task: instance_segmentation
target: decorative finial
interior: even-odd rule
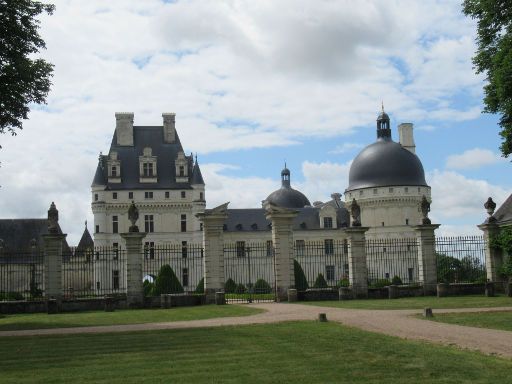
[[[197,156],[197,152],[195,155],[195,163],[197,164],[198,163]]]
[[[496,221],[496,219],[493,215],[496,207],[496,203],[493,201],[491,197],[490,196],[484,205],[484,209],[485,208],[489,216],[487,219],[487,222],[492,222]]]
[[[87,220],[85,220],[85,229],[87,229]]]
[[[139,212],[136,206],[135,205],[133,199],[132,202],[128,210],[128,216],[130,223],[131,221],[131,225],[129,228],[129,232],[139,232],[139,227],[135,224],[139,217]]]
[[[425,225],[429,225],[431,224],[431,220],[428,218],[428,214],[430,211],[430,204],[427,199],[425,195],[423,195],[422,200],[420,204],[420,208],[422,213],[422,220],[421,224]]]
[[[284,164],[284,168],[287,168],[287,164],[285,159]]]
[[[355,198],[352,201],[350,208],[350,215],[351,213],[352,221],[351,226],[354,227],[360,227],[361,225],[360,217],[361,211],[360,207],[357,202]]]
[[[382,99],[381,104],[382,112],[384,112],[384,106],[383,101]]]
[[[58,211],[55,205],[53,201],[48,211],[48,232],[51,234],[58,234],[58,219],[59,221]]]

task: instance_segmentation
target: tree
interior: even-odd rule
[[[154,296],[158,296],[162,294],[183,293],[184,290],[179,280],[170,265],[167,264],[162,266],[154,283],[152,293]]]
[[[512,152],[512,2],[503,0],[463,0],[463,11],[465,15],[477,20],[477,50],[473,60],[476,72],[485,74],[487,83],[484,87],[484,112],[501,114],[499,124],[501,128],[500,134],[502,141],[500,148],[504,157],[508,157]]]
[[[38,15],[44,12],[51,15],[56,7],[51,4],[44,4],[38,1],[26,0],[0,0],[0,133],[9,132],[15,136],[17,129],[22,129],[22,120],[27,118],[30,103],[44,104],[51,85],[50,79],[53,72],[53,65],[42,59],[33,58],[33,55],[46,48],[45,43],[38,33],[40,21],[36,19]]]

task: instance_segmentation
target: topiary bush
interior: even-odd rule
[[[247,290],[245,286],[243,286],[245,285],[241,283],[237,285],[234,292],[238,294],[241,294],[246,293]]]
[[[319,273],[316,279],[314,284],[314,288],[328,288],[328,285],[323,275],[324,274]]]
[[[225,288],[224,286],[225,293],[234,293],[237,287],[237,285],[233,279],[231,278],[229,278],[225,283]]]
[[[297,260],[294,260],[294,268],[295,288],[299,291],[304,291],[309,288],[309,284],[308,283],[304,272],[300,264]]]
[[[338,288],[343,287],[349,287],[350,285],[349,279],[345,278],[342,279],[341,278],[337,284],[337,286]]]
[[[254,285],[254,292],[257,293],[271,293],[272,289],[270,285],[265,280],[260,278],[261,279],[258,279]]]
[[[148,280],[144,280],[143,284],[143,288],[144,296],[146,297],[153,296],[153,292],[154,284],[152,283]]]
[[[396,275],[392,278],[391,283],[393,285],[403,285],[403,283],[401,279],[398,275]]]
[[[369,288],[382,288],[391,285],[391,281],[388,279],[380,279],[375,281],[369,285]]]
[[[183,293],[184,291],[182,286],[180,282],[170,265],[167,264],[162,266],[156,279],[154,284],[153,291],[153,296],[158,296],[162,294]]]
[[[203,294],[204,292],[204,276],[199,282],[195,290],[195,293],[199,294]]]

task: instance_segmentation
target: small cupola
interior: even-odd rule
[[[282,183],[282,187],[287,188],[291,188],[290,181],[290,170],[286,167],[286,163],[285,162],[285,167],[281,172]]]
[[[382,109],[380,114],[378,115],[377,120],[377,138],[380,139],[391,139],[390,119],[388,115],[384,110],[384,107],[382,102]]]

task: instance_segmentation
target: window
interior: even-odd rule
[[[113,245],[113,259],[116,260],[118,259],[119,253],[119,244],[116,242],[114,242]]]
[[[332,217],[325,217],[323,218],[324,228],[333,228],[333,222]]]
[[[405,222],[406,225],[409,225],[409,219],[406,219]]]
[[[182,258],[186,258],[188,254],[188,248],[187,241],[182,241]]]
[[[119,290],[119,281],[120,283],[119,274],[119,270],[113,270],[112,273],[112,288],[115,290]]]
[[[325,269],[326,275],[326,279],[331,281],[335,280],[335,266],[333,265],[326,265]]]
[[[373,189],[373,194],[376,195],[377,195],[378,191],[378,189]]]
[[[343,270],[344,268],[344,273],[347,277],[348,279],[349,273],[349,265],[347,262],[345,265],[344,263]]]
[[[143,164],[143,176],[146,177],[153,177],[154,175],[154,170],[153,163],[151,162],[146,162],[144,163]]]
[[[333,240],[331,239],[325,239],[324,242],[324,247],[325,253],[326,255],[330,255],[334,254],[334,249]]]
[[[421,192],[421,188],[419,186],[418,189],[418,193]]]
[[[154,242],[145,242],[144,247],[144,255],[145,259],[154,259],[155,257],[155,253]]]
[[[128,194],[128,198],[131,199],[133,199],[133,192],[129,192]]]
[[[184,166],[179,166],[179,176],[181,177],[185,176],[185,170]]]
[[[267,257],[269,257],[273,256],[273,245],[272,240],[267,240],[266,245],[266,253]]]
[[[408,187],[405,187],[404,190],[405,193],[408,193]]]
[[[112,233],[118,233],[118,216],[114,215],[113,217],[112,215]]]
[[[305,241],[303,240],[296,240],[295,246],[296,248],[296,256],[304,256],[305,250]]]
[[[153,192],[150,192],[146,191],[145,194],[145,199],[153,199]]]
[[[98,201],[98,194],[94,194],[94,201]]]
[[[348,254],[348,241],[349,240],[345,239],[343,241],[343,250],[344,254]],[[348,266],[347,269],[348,271]]]
[[[99,291],[101,288],[101,284],[98,280],[96,283],[96,289]]]
[[[204,200],[204,196],[203,192],[200,192],[200,201],[203,201]]]
[[[117,200],[117,196],[118,196],[117,192],[113,192],[112,194],[112,198],[115,200]]]
[[[394,189],[393,188],[389,188],[389,193],[393,193]]]
[[[186,232],[187,230],[187,225],[186,216],[187,215],[183,214],[181,216],[181,232]]]
[[[389,279],[390,277],[390,275],[388,271],[386,274],[385,272],[385,279]]]
[[[241,258],[245,256],[245,241],[237,241],[236,244],[236,253],[238,258]]]
[[[181,191],[181,198],[186,198],[186,192],[185,191]]]
[[[117,168],[116,166],[112,166],[111,169],[111,176],[113,177],[117,177]]]
[[[359,195],[362,196],[363,195],[363,191],[361,191],[363,190],[359,191]]]
[[[382,221],[381,226],[385,226],[385,223],[383,222]]]
[[[95,225],[95,233],[99,233],[100,232],[99,227],[99,225]]]
[[[146,215],[144,216],[145,220],[145,232],[149,233],[154,232],[154,219],[153,215]]]
[[[383,253],[386,253],[387,252],[387,248],[385,247],[383,247]]]
[[[203,231],[203,223],[200,223],[200,231]]]
[[[189,281],[188,268],[183,268],[182,271],[182,284],[183,286],[187,286],[189,285]]]
[[[168,199],[170,197],[170,193],[171,192],[167,191],[165,193],[165,198]]]

